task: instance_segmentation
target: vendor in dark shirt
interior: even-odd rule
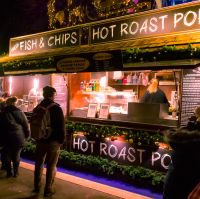
[[[164,92],[158,87],[159,83],[157,79],[155,78],[154,77],[151,81],[151,83],[147,89],[147,90],[144,95],[141,99],[140,102],[143,103],[162,103],[170,105],[169,104],[168,100]]]

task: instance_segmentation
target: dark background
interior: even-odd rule
[[[0,9],[0,55],[4,53],[8,53],[9,45],[9,39],[13,37],[21,36],[29,34],[36,33],[49,30],[48,29],[48,23],[47,6],[48,0],[6,0],[1,2]]]

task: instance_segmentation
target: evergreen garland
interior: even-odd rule
[[[175,46],[163,46],[162,48],[151,51],[148,49],[133,48],[127,49],[128,50],[122,52],[123,58],[123,62],[126,63],[132,63],[149,62],[162,61],[175,60],[188,59],[199,58],[200,60],[200,47],[193,48],[191,43],[185,48],[178,48]],[[3,68],[5,72],[10,71],[18,71],[35,70],[39,70],[55,68],[56,62],[54,57],[49,57],[44,59],[26,60],[17,60],[6,62],[0,63],[0,67],[2,67]]]
[[[200,49],[199,47],[195,48],[194,49],[190,43],[186,48],[178,48],[174,45],[175,46],[164,46],[160,49],[157,49],[153,51],[149,51],[148,49],[132,48],[128,49],[127,50],[123,52],[123,62],[125,63],[129,63],[134,62],[132,63],[141,62],[146,62],[161,61],[174,60],[189,59],[196,58],[200,58]]]
[[[128,142],[132,144],[133,143],[139,145],[157,146],[159,142],[163,143],[164,142],[164,138],[163,134],[159,131],[150,132],[150,131],[141,130],[133,129],[122,128],[112,125],[114,126],[108,126],[92,124],[88,124],[79,122],[72,122],[68,121],[66,125],[66,130],[67,128],[68,133],[72,133],[75,137],[76,132],[83,132],[83,133],[86,137],[90,137],[102,139],[108,138],[115,140],[118,136],[122,136]]]
[[[39,70],[55,68],[55,61],[53,57],[50,57],[45,59],[31,60],[20,60],[22,61],[17,60],[6,62],[0,64],[3,68],[5,72],[10,71],[18,71],[35,70]]]

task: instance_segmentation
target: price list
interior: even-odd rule
[[[183,73],[183,78],[182,97],[182,102],[181,119],[181,126],[186,126],[188,122],[188,120],[194,113],[195,108],[200,105],[200,69],[199,67],[197,68],[188,70],[184,70]]]
[[[117,50],[114,51],[104,52],[95,53],[91,54],[90,53],[88,59],[90,60],[91,66],[92,66],[91,71],[107,71],[122,70],[123,66],[122,61],[122,55],[121,51]]]

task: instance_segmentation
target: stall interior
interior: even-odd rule
[[[38,75],[16,76],[10,76],[2,77],[0,81],[1,84],[0,87],[1,96],[7,95],[8,96],[15,96],[18,98],[17,105],[18,108],[25,112],[31,112],[33,109],[43,98],[42,92],[42,88],[48,85],[52,86],[56,89],[57,93],[55,100],[58,104],[59,103],[62,108],[65,115],[66,115],[67,109],[67,91],[66,87],[67,75],[61,74],[53,74],[43,75]]]
[[[134,104],[139,104],[140,100],[144,94],[152,78],[157,78],[159,81],[159,88],[164,91],[169,102],[171,106],[167,110],[167,116],[172,112],[178,112],[179,107],[179,103],[181,74],[181,70],[164,70],[158,71],[144,70],[142,71],[119,71],[107,72],[85,73],[69,74],[70,102],[70,116],[75,117],[81,117],[85,118],[90,117],[102,119],[117,119],[122,120],[122,117],[126,118],[129,113],[130,106]],[[177,120],[179,118],[175,115],[173,119]]]
[[[177,121],[178,119],[180,95],[181,77],[181,70],[163,70],[157,71],[145,70],[137,71],[123,71],[101,72],[89,72],[65,74],[55,74],[24,76],[9,76],[1,78],[1,93],[7,93],[18,97],[18,107],[25,112],[31,112],[36,105],[43,99],[42,92],[42,88],[47,85],[50,85],[56,88],[57,92],[55,101],[61,105],[65,116],[70,117],[91,118],[111,120],[130,121],[140,118],[142,116],[149,116],[152,123],[152,118],[157,119],[168,119]],[[165,94],[169,102],[170,106],[164,106],[161,104],[141,104],[140,100],[147,89],[152,78],[157,78],[159,81],[159,87]],[[144,117],[140,119],[144,121]],[[152,114],[146,114],[146,112],[150,113]]]

